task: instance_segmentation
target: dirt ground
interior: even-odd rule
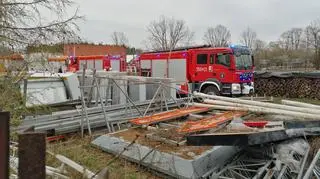
[[[195,156],[200,155],[204,152],[212,148],[211,146],[175,146],[160,142],[152,140],[146,138],[146,134],[153,132],[140,128],[131,128],[127,130],[122,132],[113,134],[113,136],[115,136],[123,139],[129,142],[131,142],[135,139],[137,135],[139,136],[136,142],[142,145],[148,146],[154,148],[156,147],[159,151],[170,153],[173,153],[183,158],[188,159],[193,159],[194,156],[190,156],[190,152],[191,153],[195,154]]]

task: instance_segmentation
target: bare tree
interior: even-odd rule
[[[14,47],[33,44],[53,42],[56,41],[62,41],[68,38],[74,38],[76,33],[75,33],[78,29],[75,21],[82,17],[77,15],[77,10],[69,17],[65,18],[68,9],[68,12],[74,3],[70,0],[3,0],[0,3],[0,29],[1,45]],[[44,17],[43,12],[47,12],[53,20],[49,20]]]
[[[249,26],[246,30],[241,33],[241,42],[245,45],[251,49],[253,49],[257,38],[257,36],[256,32],[251,29]]]
[[[113,32],[111,36],[112,40],[115,45],[121,45],[128,46],[128,39],[125,33],[123,32],[115,32],[117,31]]]
[[[159,20],[152,21],[147,27],[147,31],[149,35],[146,42],[148,47],[154,50],[171,50],[179,46],[183,45],[190,44],[192,41],[194,34],[189,28],[186,24],[184,20],[178,20],[174,18],[170,18],[163,16],[161,16]]]
[[[296,51],[300,46],[301,38],[303,30],[302,28],[293,28],[291,29],[292,37],[292,46]]]
[[[229,43],[231,38],[231,34],[230,32],[225,26],[221,25],[217,25],[216,27],[209,27],[205,33],[204,36],[203,40],[208,44],[215,47],[223,47],[228,46],[228,42]]]
[[[291,31],[286,31],[282,33],[280,37],[279,43],[281,48],[285,50],[286,52],[290,49],[291,45],[292,34]]]
[[[303,32],[302,28],[293,28],[281,34],[280,39],[280,41],[283,49],[284,48],[286,51],[291,50],[297,50],[300,46],[301,39],[302,33]]]
[[[29,45],[31,45],[60,42],[65,40],[79,38],[76,34],[78,28],[76,24],[77,20],[81,18],[78,14],[76,9],[73,13],[72,10],[73,4],[72,0],[0,0],[0,44],[1,48],[7,48],[11,51],[16,51],[24,48]],[[25,77],[24,71],[27,70],[27,65],[24,65],[19,69],[20,73],[13,74],[7,69],[7,77],[0,81],[0,87],[1,91],[0,100],[0,110],[11,112],[11,123],[15,123],[21,119],[21,115],[27,110],[23,104],[23,99],[20,94],[20,91],[17,84]]]
[[[316,19],[318,20],[314,20],[308,27],[307,25],[306,32],[309,39],[308,45],[310,45],[315,51],[315,59],[314,57],[315,62],[315,66],[318,71],[320,68],[320,19]]]
[[[265,44],[267,43],[259,39],[256,39],[254,44],[253,49],[255,52],[258,52],[266,48],[267,45]]]

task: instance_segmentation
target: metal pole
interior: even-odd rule
[[[170,95],[169,95],[172,100],[177,104],[179,109],[181,108],[178,104],[177,100]],[[165,84],[161,83],[161,85],[171,88],[172,87]],[[170,94],[170,90],[169,92],[165,87],[164,89],[165,91]]]
[[[108,79],[107,87],[106,92],[106,106],[108,106],[109,100],[109,93],[111,88],[109,87],[111,86],[110,79]]]
[[[300,169],[299,173],[298,174],[297,179],[301,179],[304,171],[306,162],[309,155],[310,149],[310,147],[308,147],[307,151],[304,156]]]
[[[91,101],[93,96],[94,85],[96,80],[95,74],[96,76],[96,71],[94,68],[93,75],[92,84],[90,88],[89,94],[88,95],[88,99],[87,104],[90,108]],[[84,84],[83,85],[84,87]]]
[[[10,113],[8,112],[0,112],[0,153],[0,178],[7,179],[5,178],[9,178],[9,134],[9,125]]]
[[[24,84],[23,93],[24,97],[23,95],[24,102],[23,100],[25,106],[27,102],[27,89],[28,79],[24,79]]]
[[[146,115],[151,105],[154,101],[161,87],[161,84],[159,84],[159,86],[154,95],[148,106],[143,115],[144,117]]]
[[[89,135],[91,135],[91,131],[90,122],[88,116],[86,105],[84,98],[84,93],[82,88],[80,91],[81,92],[82,106],[82,116],[84,112],[84,114],[86,119],[88,129]],[[82,137],[83,137],[83,115],[81,119]]]
[[[33,179],[41,179],[46,178],[46,169],[45,165],[46,159],[46,139],[45,141],[46,134],[44,133],[35,133],[31,132],[33,133],[24,133],[19,135],[19,141],[18,154],[19,158],[18,169],[19,178],[24,179],[32,178]]]
[[[303,178],[304,179],[310,179],[314,169],[317,162],[318,161],[320,160],[320,149],[319,149],[312,161],[308,169]]]
[[[84,98],[85,98],[84,93],[84,88],[82,87],[80,87],[81,97],[82,106],[82,110],[81,127],[81,134],[83,138],[84,132],[84,128],[83,123],[84,125],[83,116],[83,112],[85,115],[87,124],[89,135],[91,135],[91,130],[90,123],[87,112],[86,105]],[[82,86],[86,85],[85,84],[85,76],[87,65],[88,64],[83,65],[83,73],[82,78],[83,76],[82,82]]]
[[[128,99],[130,102],[135,108],[139,113],[140,115],[144,115],[142,113],[132,100],[123,90],[115,81],[116,80],[112,79],[113,82],[121,91]]]
[[[100,105],[103,112],[104,117],[106,124],[107,127],[109,132],[111,132],[110,123],[109,125],[108,117],[107,117],[105,109],[103,105],[103,101],[100,93],[100,88],[98,83],[97,82],[97,81],[94,82],[97,84],[95,84],[97,88],[97,94],[100,100]],[[96,71],[97,70],[94,70],[94,75]]]
[[[166,98],[165,93],[164,89],[163,91],[162,89],[162,94],[164,101],[167,112],[169,110],[168,107]]]

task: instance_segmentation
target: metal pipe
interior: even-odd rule
[[[215,105],[209,104],[195,103],[191,104],[192,105],[200,107],[206,107],[214,109],[227,110],[241,111],[262,113],[275,114],[286,115],[288,116],[299,117],[307,119],[320,119],[320,116],[315,114],[311,114],[296,112],[283,110],[270,108],[254,106],[245,105],[241,107],[240,108],[239,104],[232,104],[231,106]]]
[[[234,98],[224,97],[220,96],[203,94],[203,93],[194,92],[194,95],[200,97],[207,98],[224,101],[235,103],[251,105],[255,106],[259,106],[269,108],[273,108],[287,110],[305,113],[317,114],[320,115],[320,110],[309,109],[305,108],[290,106],[278,104],[269,103],[261,102],[257,101],[245,100]]]
[[[308,108],[310,108],[320,110],[320,106],[319,105],[315,105],[301,102],[294,101],[288,100],[281,100],[282,104],[301,107]]]
[[[104,117],[106,124],[107,127],[109,132],[111,132],[111,130],[109,122],[107,119],[108,118],[106,114],[105,108],[103,106],[103,102],[100,91],[100,88],[96,81],[95,79],[95,81],[97,88],[97,94],[100,99],[100,103],[101,109],[103,112]],[[94,72],[95,74],[95,71]]]
[[[297,179],[301,179],[304,171],[306,162],[309,155],[310,150],[310,146],[308,146],[307,152],[305,154],[301,165],[300,168],[297,178]]]
[[[80,90],[81,94],[82,106],[82,114],[84,114],[86,119],[88,130],[90,136],[91,134],[90,122],[89,120],[87,111],[86,106],[86,104],[84,98],[83,90],[84,89]],[[84,118],[82,115],[81,126],[81,132],[82,138],[84,133],[83,128],[83,122],[84,124],[83,118]]]
[[[303,178],[304,179],[310,179],[316,164],[319,160],[320,158],[320,149],[319,149],[312,161],[310,165]]]

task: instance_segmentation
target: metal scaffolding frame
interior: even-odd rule
[[[303,178],[304,179],[314,179],[312,178],[320,179],[320,148],[314,157],[310,165]]]
[[[309,153],[310,148],[308,145],[308,148],[303,155],[298,154],[293,148],[288,154],[293,157],[286,161],[282,161],[283,158],[279,157],[281,151],[276,151],[277,147],[271,144],[263,147],[259,146],[253,147],[249,147],[245,149],[235,157],[233,159],[228,165],[221,170],[217,172],[212,172],[202,177],[205,178],[212,177],[209,179],[254,179],[267,178],[288,179],[295,178],[300,179]],[[293,166],[296,161],[299,166],[299,170]],[[320,162],[319,157],[320,153],[319,151],[318,156],[318,165]],[[293,158],[293,163],[289,162]],[[288,143],[284,145],[292,145]],[[312,169],[320,169],[315,167]]]
[[[109,123],[110,120],[108,116],[105,111],[105,108],[109,106],[108,104],[109,91],[115,88],[125,97],[125,104],[124,116],[127,118],[134,117],[132,116],[139,117],[145,116],[160,111],[168,111],[170,107],[168,103],[175,103],[179,109],[180,105],[177,99],[176,99],[170,95],[170,91],[173,87],[168,84],[160,80],[154,82],[139,80],[134,80],[124,77],[121,78],[116,76],[97,77],[96,70],[93,70],[92,78],[92,85],[85,86],[86,69],[84,66],[82,76],[82,82],[79,87],[81,94],[81,112],[82,118],[80,123],[81,125],[81,131],[82,137],[84,133],[84,129],[87,128],[89,135],[92,135],[90,122],[91,120],[89,116],[88,117],[88,112],[91,102],[93,95],[93,91],[96,91],[96,105],[100,105],[102,111],[104,116],[106,126],[109,132],[114,132],[114,126]],[[148,102],[147,108],[142,111],[141,110],[128,94],[128,87],[129,82],[136,84],[150,84],[157,85],[157,89],[153,95],[152,99]],[[101,87],[107,87],[106,96],[105,94],[106,99],[102,99],[101,92]],[[101,85],[97,82],[102,79],[108,79],[108,86]],[[88,97],[86,99],[84,92],[86,88],[90,89]],[[187,101],[192,101],[192,97],[188,91]],[[121,124],[117,123],[118,128],[120,129],[120,125]],[[124,85],[125,89],[122,89]],[[132,115],[136,113],[138,115]],[[157,109],[160,107],[159,111]],[[176,88],[173,89],[177,90]]]

